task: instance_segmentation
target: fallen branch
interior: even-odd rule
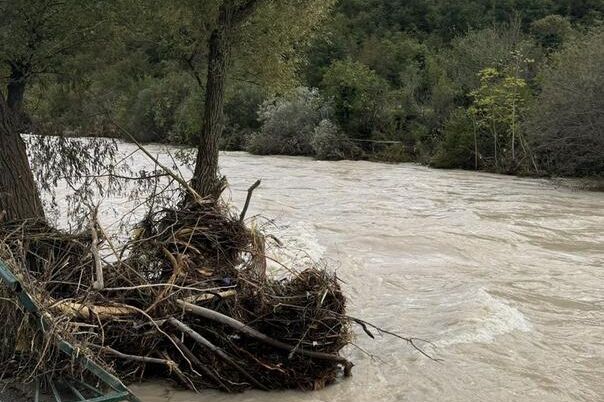
[[[239,321],[215,311],[188,303],[182,300],[177,300],[177,304],[181,306],[186,311],[204,318],[212,320],[231,327],[237,330],[265,343],[280,349],[314,358],[339,362],[347,366],[351,364],[348,360],[340,356],[321,352],[311,351],[295,347],[269,337]]]
[[[101,319],[108,319],[118,317],[125,317],[137,314],[137,310],[135,308],[128,306],[96,306],[92,305],[88,306],[80,303],[71,302],[63,300],[59,301],[51,300],[50,309],[57,311],[69,316],[87,319],[94,315]]]
[[[255,189],[260,186],[261,182],[261,180],[257,180],[248,190],[248,191],[245,203],[240,215],[240,219],[238,220],[242,221],[244,220],[251,200],[252,194]]]
[[[198,343],[207,348],[213,352],[232,366],[261,389],[268,391],[268,388],[259,382],[228,355],[220,348],[216,346],[204,337],[185,324],[172,317],[168,319],[168,323],[169,323],[190,337]]]
[[[213,373],[200,361],[198,357],[194,355],[192,351],[176,336],[172,335],[171,337],[173,341],[193,364],[198,368],[203,371],[203,373],[209,377],[218,384],[220,388],[227,392],[231,392],[230,388],[217,376]]]
[[[233,297],[237,295],[237,291],[233,289],[222,292],[214,293],[207,293],[200,295],[196,296],[192,296],[182,299],[184,301],[189,303],[204,302],[209,301],[217,297],[223,299]]]
[[[175,362],[171,360],[141,356],[132,355],[123,353],[116,350],[110,347],[104,347],[100,349],[104,352],[112,354],[122,359],[134,361],[138,362],[156,364],[163,365],[167,366],[170,370],[174,370],[177,366]]]
[[[103,269],[100,256],[98,249],[98,242],[99,244],[98,234],[96,230],[96,226],[98,211],[98,207],[95,207],[91,214],[90,229],[92,241],[91,244],[91,251],[94,261],[96,275],[96,279],[93,283],[93,288],[98,291],[102,290],[104,287],[104,280]]]
[[[375,338],[368,328],[369,327],[373,328],[381,334],[386,334],[402,340],[408,343],[414,349],[423,355],[431,360],[438,362],[442,362],[442,359],[432,357],[418,346],[417,346],[415,342],[418,341],[433,345],[433,343],[427,340],[419,338],[409,337],[405,337],[393,332],[384,329],[379,327],[374,324],[358,318],[350,316],[345,316],[345,317],[361,326],[365,333],[373,339]]]

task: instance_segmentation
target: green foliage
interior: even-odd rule
[[[603,175],[604,169],[604,29],[600,27],[566,44],[561,52],[555,55],[550,65],[544,69],[541,79],[542,90],[536,101],[526,124],[526,128],[531,134],[531,141],[536,152],[540,166],[547,172],[558,175],[578,176],[589,175]]]
[[[8,1],[3,0],[0,3],[0,60],[4,63],[24,69],[28,75],[53,73],[62,65],[66,64],[69,60],[67,56],[71,56],[77,53],[82,47],[90,45],[94,40],[98,40],[105,32],[105,23],[110,17],[113,10],[109,2],[101,0],[90,1],[76,0],[65,2],[17,0]]]
[[[571,23],[567,18],[557,15],[550,15],[539,20],[535,21],[531,25],[531,30],[539,44],[545,48],[550,50],[559,48],[573,33],[573,29]]]
[[[324,76],[322,86],[325,96],[333,99],[336,121],[351,135],[357,135],[361,138],[369,138],[380,121],[380,115],[383,111],[388,90],[387,83],[368,67],[361,63],[348,60],[334,62]]]
[[[458,109],[451,114],[445,123],[443,130],[443,138],[439,145],[437,150],[431,161],[431,165],[438,168],[452,168],[473,169],[478,165],[475,147],[479,144],[475,143],[476,126],[471,115],[465,109]]]
[[[315,129],[311,142],[315,158],[322,160],[332,160],[353,159],[361,155],[361,151],[337,126],[329,120],[323,119]]]
[[[140,90],[134,93],[131,99],[125,102],[126,107],[120,111],[119,119],[125,122],[128,129],[140,142],[166,142],[181,143],[190,142],[192,136],[199,133],[201,124],[198,111],[202,102],[199,98],[194,99],[195,93],[191,91],[193,85],[189,76],[181,74],[177,75],[169,75],[161,79],[143,79],[139,84]]]
[[[246,149],[250,152],[258,154],[314,155],[311,143],[316,128],[323,119],[329,116],[329,109],[317,91],[306,88],[298,88],[287,96],[268,100],[260,107],[259,116],[262,126],[260,130],[249,137]]]
[[[225,104],[226,126],[220,142],[220,148],[224,150],[240,151],[244,149],[246,138],[250,136],[254,132],[260,129],[261,124],[258,118],[258,110],[266,98],[266,90],[254,85],[244,84],[231,87]]]
[[[494,68],[486,68],[480,72],[480,87],[471,93],[473,100],[472,105],[469,109],[480,135],[486,135],[492,139],[492,154],[482,148],[483,155],[488,155],[492,159],[491,166],[497,171],[509,171],[516,168],[517,159],[516,150],[517,144],[523,145],[524,152],[527,153],[523,139],[518,130],[520,120],[526,109],[526,104],[528,97],[527,84],[525,80],[516,76],[517,70],[506,74]],[[521,57],[517,52],[518,65],[521,61]]]
[[[244,23],[234,29],[229,36],[232,57],[229,74],[239,80],[251,81],[273,91],[284,91],[296,87],[296,71],[306,63],[301,55],[315,36],[318,27],[326,18],[334,2],[333,0],[260,0],[255,10]],[[145,41],[152,45],[149,49],[157,60],[170,60],[176,63],[185,71],[189,71],[196,79],[201,89],[204,87],[207,64],[207,42],[217,23],[218,10],[222,4],[243,5],[243,0],[219,0],[203,1],[181,0],[167,2],[155,1],[149,2],[141,1],[136,7],[139,17],[135,19],[142,28],[135,32],[135,39]]]
[[[410,153],[408,148],[403,144],[390,144],[385,146],[380,150],[375,152],[375,154],[370,158],[373,160],[386,162],[393,163],[404,163],[411,162],[415,161],[413,153]]]
[[[441,41],[448,41],[456,35],[462,35],[469,30],[478,30],[498,24],[506,23],[519,16],[524,28],[532,22],[552,14],[557,14],[568,18],[574,23],[588,25],[604,19],[604,2],[596,0],[458,0],[346,0],[340,2],[336,11],[345,18],[347,28],[354,33],[356,38],[402,31],[412,33],[420,37],[434,37]]]
[[[471,31],[466,35],[454,40],[449,50],[445,50],[444,56],[446,63],[448,74],[458,87],[461,93],[468,94],[480,86],[480,72],[487,68],[495,68],[501,70],[509,69],[513,65],[518,71],[518,75],[526,79],[532,79],[533,72],[531,65],[542,58],[541,51],[531,38],[522,32],[518,23],[486,29],[478,31]],[[523,55],[523,60],[518,60],[516,56],[518,53]]]
[[[351,139],[396,141],[388,146],[372,146],[370,142],[355,142],[370,158],[392,161],[417,161],[441,167],[474,168],[477,153],[480,168],[509,172],[536,171],[536,164],[530,149],[536,149],[541,169],[563,174],[591,174],[601,166],[580,143],[598,150],[598,137],[589,133],[589,140],[569,142],[573,125],[582,133],[588,117],[597,122],[599,118],[587,104],[600,105],[593,91],[600,85],[595,71],[601,49],[594,42],[600,31],[585,32],[604,18],[604,3],[600,0],[513,0],[497,1],[475,0],[448,1],[442,0],[262,0],[253,14],[230,34],[231,56],[225,102],[226,122],[220,148],[236,150],[247,149],[257,153],[284,153],[314,155],[322,158],[359,157],[357,148],[349,148]],[[26,105],[41,132],[117,136],[112,120],[130,129],[140,140],[195,143],[203,127],[202,112],[207,66],[207,40],[216,26],[219,7],[227,1],[239,5],[241,0],[113,1],[36,2],[0,0],[0,77],[7,83],[12,71],[11,60],[32,60],[28,78],[29,98]],[[289,94],[298,86],[317,87],[313,101],[301,100],[299,90]],[[577,166],[563,158],[563,149],[570,149]],[[41,39],[33,49],[26,45],[38,31]],[[571,77],[574,65],[586,77]]]

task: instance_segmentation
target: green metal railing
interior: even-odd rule
[[[93,361],[79,354],[73,346],[64,340],[58,338],[57,343],[58,349],[70,357],[85,370],[99,380],[110,391],[105,391],[75,379],[63,380],[58,384],[51,378],[46,379],[49,385],[56,402],[64,402],[73,401],[75,396],[75,401],[94,402],[141,402],[138,398],[117,378]],[[0,278],[5,284],[16,296],[19,302],[27,312],[34,316],[40,328],[44,332],[50,327],[32,298],[25,290],[8,265],[0,258]],[[36,385],[34,401],[38,402],[40,398],[39,381]],[[83,393],[94,395],[92,399],[83,397]],[[64,393],[71,394],[71,399],[67,399]]]

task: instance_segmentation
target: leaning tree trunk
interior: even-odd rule
[[[8,106],[3,96],[0,95],[0,215],[5,220],[16,220],[30,218],[44,218],[44,211],[37,187],[28,161],[25,144],[17,130],[14,121],[13,112]]]
[[[224,98],[230,52],[230,34],[232,29],[234,9],[228,1],[221,8],[217,28],[213,31],[209,40],[209,48],[207,81],[205,98],[204,123],[199,145],[195,170],[192,184],[194,189],[203,197],[209,197],[218,198],[224,186],[224,179],[219,175],[218,160],[219,153],[218,144],[224,128]]]

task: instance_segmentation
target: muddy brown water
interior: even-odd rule
[[[424,358],[401,341],[387,337],[371,340],[357,330],[356,345],[345,352],[356,365],[353,377],[319,392],[307,393],[292,391],[268,393],[253,391],[231,396],[207,390],[197,394],[180,391],[160,381],[132,387],[144,402],[383,401],[604,401],[604,193],[574,191],[546,181],[462,171],[439,171],[411,164],[392,165],[364,162],[322,162],[292,157],[261,157],[240,153],[221,154],[222,171],[232,184],[229,195],[236,205],[242,206],[248,186],[260,177],[263,185],[255,192],[250,212],[274,218],[272,230],[294,251],[282,258],[317,259],[329,262],[341,277],[350,300],[350,313],[390,330],[432,341],[425,349],[444,361],[439,364]],[[108,199],[102,204],[118,213],[129,205],[124,199]],[[151,151],[167,161],[166,147],[150,146]],[[133,162],[141,167],[150,164],[141,155]],[[129,145],[122,145],[124,152],[134,149]],[[102,219],[111,220],[108,210]]]

